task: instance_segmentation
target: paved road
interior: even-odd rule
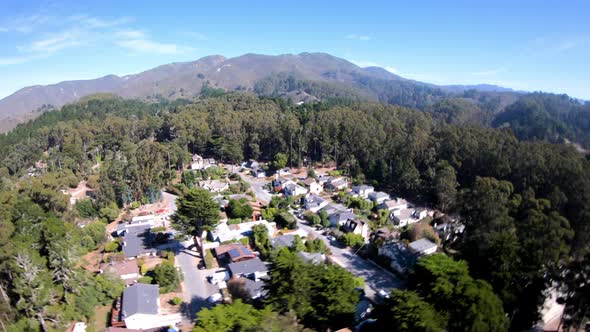
[[[334,262],[349,271],[354,275],[362,278],[365,282],[365,293],[368,298],[377,302],[376,293],[379,289],[401,288],[405,288],[405,283],[390,272],[375,264],[359,256],[355,255],[353,251],[349,248],[342,248],[335,243],[331,243],[328,239],[313,228],[301,222],[301,220],[297,218],[299,227],[309,233],[311,233],[317,238],[321,238],[330,249],[332,253],[331,258]]]
[[[183,315],[186,320],[193,320],[196,313],[205,307],[210,307],[206,300],[211,295],[220,291],[217,287],[211,284],[206,280],[208,275],[212,274],[212,270],[200,270],[196,267],[199,262],[198,253],[192,246],[192,240],[179,244],[178,253],[176,257],[177,262],[180,266],[184,277],[183,287],[183,301],[184,299]]]
[[[199,270],[197,266],[200,260],[198,251],[194,250],[194,246],[192,239],[184,242],[177,242],[177,247],[175,248],[177,265],[179,265],[183,274],[183,298],[184,302],[182,311],[184,320],[188,322],[194,320],[196,313],[204,307],[210,307],[206,299],[219,290],[216,286],[211,284],[206,281],[206,277],[213,272],[210,270]],[[163,197],[167,205],[167,213],[171,215],[177,210],[176,203],[177,196],[163,192]]]
[[[252,190],[256,196],[259,201],[264,204],[268,204],[272,199],[272,195],[266,190],[262,187],[269,182],[266,178],[261,179],[255,178],[251,176],[243,174],[239,171],[239,176],[246,182],[250,185]],[[236,166],[226,165],[226,169],[230,171],[235,170],[233,171],[240,169]]]

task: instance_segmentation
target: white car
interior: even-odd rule
[[[207,298],[207,300],[209,303],[214,304],[220,302],[222,299],[222,294],[220,293],[216,293]]]
[[[377,295],[384,299],[388,299],[390,298],[390,294],[386,291],[382,289],[380,289],[379,291],[378,289]]]

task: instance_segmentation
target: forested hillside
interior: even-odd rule
[[[66,106],[59,111],[50,112],[0,138],[1,169],[0,220],[2,229],[0,257],[1,288],[6,297],[2,309],[9,317],[60,321],[91,314],[87,307],[109,299],[109,291],[101,288],[101,280],[86,275],[76,264],[81,254],[95,247],[102,239],[89,228],[80,229],[72,225],[77,213],[67,210],[67,202],[58,190],[86,178],[96,189],[97,210],[125,205],[136,200],[147,200],[168,183],[190,158],[193,152],[236,164],[248,158],[270,160],[278,153],[289,155],[289,164],[300,165],[306,162],[334,162],[356,180],[373,182],[376,186],[461,215],[468,228],[456,249],[455,259],[465,259],[475,277],[489,281],[500,298],[515,330],[531,326],[538,317],[537,307],[544,300],[544,291],[553,282],[571,287],[573,281],[560,279],[571,262],[587,253],[590,236],[590,163],[571,147],[537,142],[522,142],[509,131],[470,125],[460,126],[433,119],[430,113],[376,103],[313,103],[296,106],[281,99],[263,98],[245,94],[226,94],[193,102],[181,100],[151,104],[105,96]],[[21,177],[36,160],[44,160],[48,164],[46,174],[36,178]],[[568,314],[581,311],[575,289],[568,293]],[[35,324],[23,319],[20,324]]]

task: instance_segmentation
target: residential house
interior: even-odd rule
[[[240,278],[238,279],[244,283],[244,287],[248,292],[250,299],[254,300],[262,297],[266,295],[266,291],[264,288],[264,281],[259,279],[260,280],[254,280],[247,278]]]
[[[319,196],[314,194],[310,194],[312,195],[307,195],[304,199],[304,205],[305,209],[310,211],[316,213],[321,209],[328,205],[328,202]]]
[[[229,185],[226,181],[220,180],[207,180],[205,181],[200,181],[199,184],[200,187],[207,190],[211,192],[219,193],[229,189]]]
[[[389,264],[392,269],[398,273],[403,275],[407,274],[416,262],[416,257],[403,243],[399,242],[389,243],[378,248],[378,255],[389,259],[390,264]]]
[[[232,244],[222,245],[218,247],[214,248],[215,254],[217,258],[220,262],[234,263],[243,261],[255,258],[256,256],[250,249],[241,244],[233,243]]]
[[[378,191],[380,192],[372,192],[368,194],[368,198],[373,202],[375,202],[378,204],[380,204],[390,199],[390,197],[387,193]]]
[[[393,210],[390,216],[395,226],[403,227],[414,223],[419,221],[418,219],[414,218],[413,213],[414,215],[414,210],[410,209],[403,209],[401,210]]]
[[[346,179],[341,177],[337,178],[335,178],[328,181],[326,183],[324,186],[325,190],[336,191],[346,189],[348,184]]]
[[[266,176],[266,174],[264,170],[260,168],[256,168],[252,170],[252,175],[256,178],[265,178]]]
[[[420,220],[424,219],[427,215],[428,217],[428,211],[424,208],[418,208],[413,211],[412,215],[415,219]]]
[[[218,224],[214,230],[208,233],[209,239],[212,241],[224,242],[232,240],[236,241],[251,234],[252,234],[252,228],[256,225],[262,224],[266,227],[268,231],[269,237],[272,237],[276,231],[276,223],[263,220],[254,221],[231,225],[227,225],[227,221],[223,221]]]
[[[344,229],[348,232],[361,235],[365,240],[366,241],[368,241],[370,233],[370,228],[368,222],[364,220],[359,219],[353,220],[355,219],[348,219],[344,225]]]
[[[352,212],[352,209],[346,208],[344,205],[336,203],[330,203],[332,204],[328,204],[321,209],[320,212],[325,211],[328,216],[329,217],[334,214],[338,214],[344,212]]]
[[[328,218],[330,222],[331,225],[335,227],[344,225],[347,221],[356,219],[356,215],[350,211],[346,210],[348,211],[342,211],[334,212],[330,214],[328,214]]]
[[[290,183],[283,188],[283,190],[286,196],[298,196],[307,194],[308,190],[305,188],[295,183]]]
[[[318,174],[317,179],[318,183],[319,183],[323,186],[327,185],[326,184],[334,179],[335,178],[326,174]]]
[[[228,270],[229,270],[233,278],[242,277],[249,278],[257,282],[259,279],[267,276],[268,267],[258,258],[248,260],[234,263],[230,263],[228,266]]]
[[[280,169],[276,171],[276,174],[279,176],[285,176],[292,175],[290,168],[287,167],[287,168]]]
[[[358,186],[353,186],[352,189],[352,196],[356,197],[367,198],[370,193],[374,192],[374,188],[373,186],[365,185],[360,185]]]
[[[416,241],[409,243],[408,247],[410,251],[419,256],[434,254],[435,253],[437,249],[437,245],[433,242],[425,238],[423,238]]]
[[[128,285],[134,284],[140,276],[140,271],[137,262],[133,260],[124,260],[126,261],[104,263],[100,265],[99,270],[100,273],[112,273],[120,276],[123,281]]]
[[[396,230],[392,230],[386,227],[382,227],[371,234],[371,242],[375,244],[380,245],[392,243],[400,239],[400,232]]]
[[[192,156],[192,160],[191,167],[190,165],[191,170],[200,170],[205,169],[205,163],[204,158],[196,154]]]
[[[399,198],[392,198],[394,199],[387,200],[381,203],[376,207],[381,210],[382,209],[390,211],[406,209],[410,207],[410,205],[405,199]]]
[[[248,168],[253,169],[260,168],[260,164],[255,160],[251,159],[246,162],[242,164],[242,166]]]
[[[308,178],[301,181],[308,187],[310,193],[313,194],[318,195],[323,191],[323,187],[318,181],[313,178]]]
[[[295,235],[293,234],[288,234],[276,237],[270,239],[271,246],[276,249],[279,249],[285,247],[291,247],[293,244],[295,239]]]
[[[297,255],[298,256],[306,263],[316,264],[320,264],[325,261],[325,255],[318,253],[298,252]]]
[[[127,224],[121,233],[123,236],[123,241],[122,250],[126,258],[129,259],[147,255],[155,255],[158,251],[151,247],[153,238],[152,240],[151,226],[144,224],[139,224],[135,225]]]
[[[123,293],[122,314],[122,318],[125,322],[126,327],[132,329],[147,329],[162,326],[158,324],[159,304],[159,286],[139,283],[125,289]]]

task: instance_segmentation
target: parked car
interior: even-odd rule
[[[200,261],[197,266],[198,269],[201,270],[205,269],[206,268],[204,262],[205,261]]]
[[[389,299],[390,297],[390,296],[389,292],[386,291],[382,289],[380,289],[379,291],[378,289],[377,295],[383,299]]]
[[[220,293],[215,293],[207,298],[207,301],[212,304],[213,304],[221,302],[222,298],[222,294]]]
[[[331,241],[335,241],[336,239],[333,235],[329,235],[325,238],[327,238],[327,240]]]

